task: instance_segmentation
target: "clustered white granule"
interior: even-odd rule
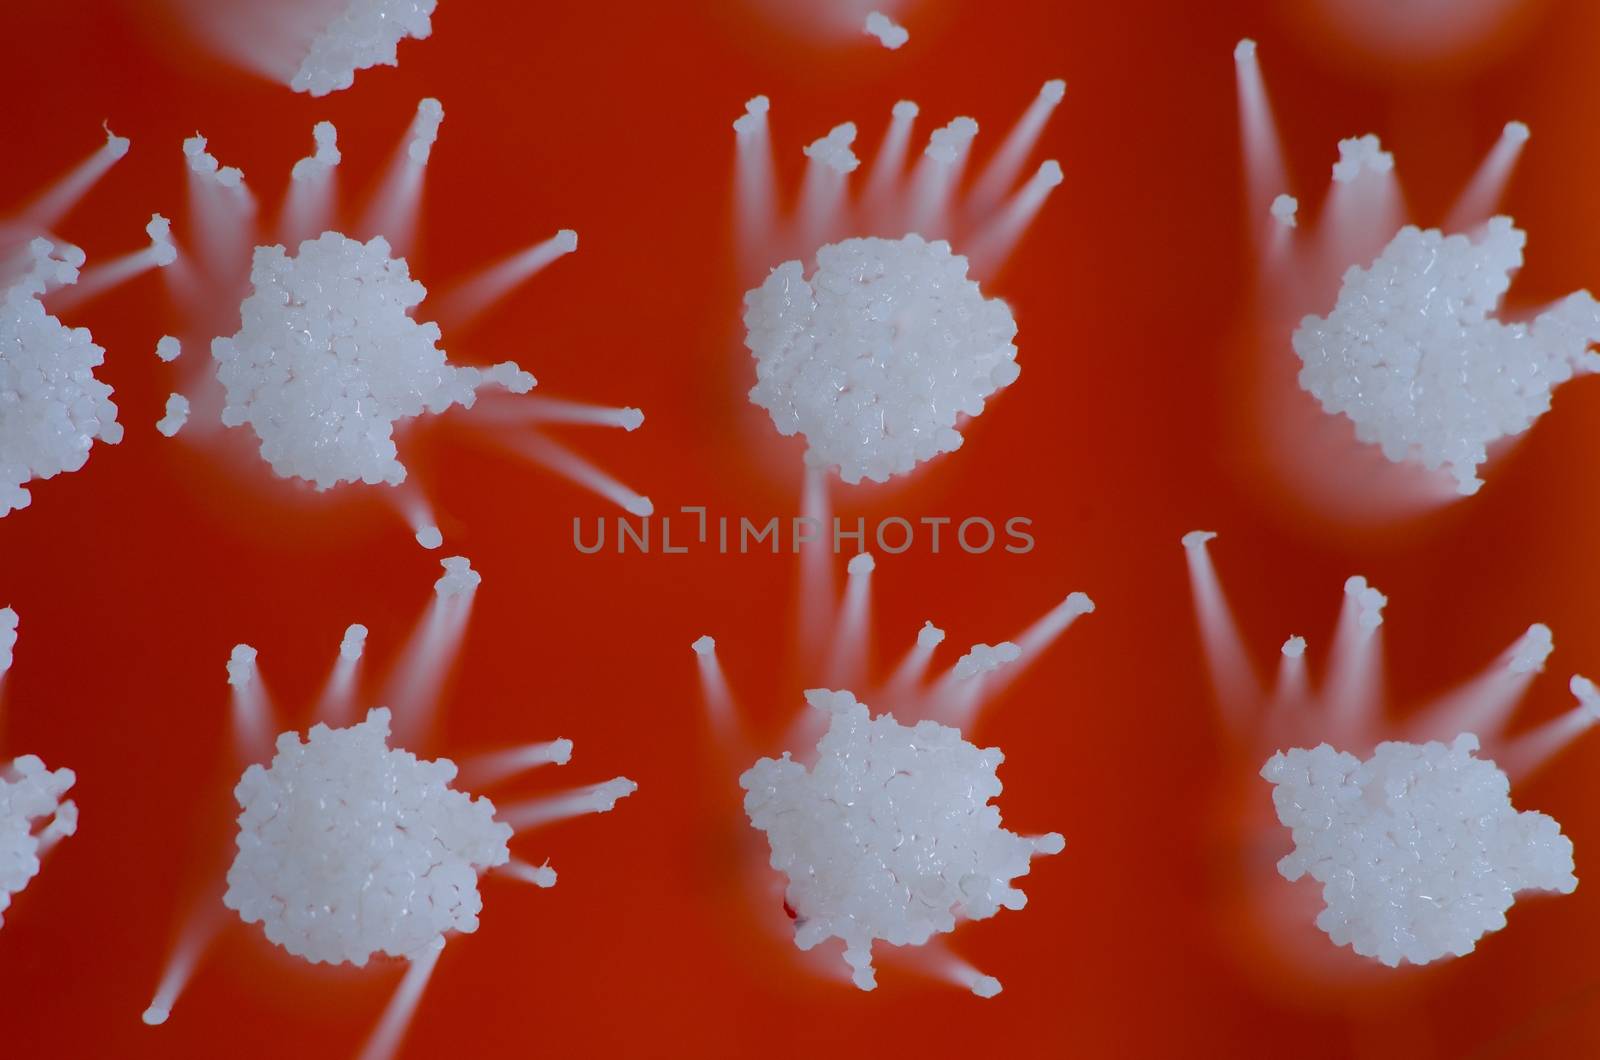
[[[180,340],[173,336],[167,335],[160,338],[157,343],[155,352],[158,358],[164,362],[171,362],[175,360],[181,355],[182,349]]]
[[[1530,889],[1568,893],[1576,888],[1571,844],[1550,816],[1513,809],[1507,776],[1494,763],[1476,758],[1477,737],[1464,733],[1450,744],[1386,742],[1366,762],[1325,745],[1274,754],[1261,773],[1274,786],[1273,799],[1279,820],[1292,831],[1295,849],[1278,863],[1279,872],[1291,882],[1308,874],[1321,884],[1326,905],[1316,923],[1337,944],[1390,966],[1470,953],[1483,934],[1502,928],[1517,893]]]
[[[337,146],[337,130],[331,121],[320,121],[313,127],[314,153],[297,161],[291,171],[291,179],[298,181],[307,181],[325,177],[342,161],[342,155]]]
[[[475,388],[493,382],[521,394],[532,387],[534,378],[509,361],[487,369],[450,365],[437,345],[441,333],[435,323],[417,323],[409,313],[427,296],[423,285],[411,279],[405,259],[391,257],[389,244],[380,236],[365,244],[332,231],[302,243],[293,258],[280,246],[257,247],[251,269],[252,293],[242,302],[240,332],[213,340],[212,350],[227,397],[221,420],[230,427],[250,423],[260,441],[262,455],[280,476],[305,478],[322,490],[343,482],[399,484],[406,477],[392,436],[396,421],[475,402]]]
[[[357,623],[347,627],[342,637],[339,651],[342,658],[350,660],[357,660],[362,656],[369,631],[364,625]]]
[[[9,606],[0,609],[0,675],[6,673],[10,668],[14,660],[14,651],[18,638],[19,617],[16,611]]]
[[[1541,623],[1532,624],[1514,646],[1508,666],[1511,673],[1520,675],[1541,672],[1554,647],[1552,629]]]
[[[859,167],[859,160],[851,148],[857,134],[856,126],[850,121],[834,127],[826,136],[815,141],[804,148],[803,152],[808,158],[841,174],[847,174]]]
[[[701,657],[709,657],[715,655],[716,644],[715,639],[708,635],[702,635],[692,642],[691,647],[695,654]]]
[[[945,631],[935,625],[928,619],[918,633],[917,640],[917,647],[930,650],[936,647],[945,639]]]
[[[955,162],[970,146],[979,130],[978,123],[970,117],[957,117],[947,125],[932,132],[924,154],[928,157],[946,164]]]
[[[1337,182],[1347,184],[1354,182],[1364,169],[1377,174],[1392,172],[1394,165],[1393,155],[1382,149],[1380,140],[1376,135],[1368,134],[1364,136],[1342,140],[1338,143],[1339,161],[1332,166],[1332,177]]]
[[[747,101],[745,105],[745,112],[732,123],[737,135],[744,135],[752,132],[764,124],[770,108],[770,100],[765,95],[758,95]]]
[[[998,749],[981,749],[965,741],[958,730],[929,721],[906,727],[887,714],[876,718],[847,691],[809,690],[807,703],[829,715],[829,728],[817,745],[817,763],[809,771],[788,756],[760,760],[739,778],[751,824],[768,834],[771,866],[787,875],[786,901],[795,914],[796,946],[806,950],[831,937],[841,938],[856,986],[867,990],[876,986],[870,948],[879,939],[894,945],[921,945],[936,933],[953,931],[958,917],[980,919],[1023,906],[1026,896],[1010,882],[1027,873],[1033,854],[1058,852],[1064,844],[1057,833],[1034,840],[1003,830],[999,810],[988,802],[1003,790],[995,772],[1004,757]]]
[[[1345,275],[1334,310],[1325,318],[1307,316],[1293,335],[1293,346],[1302,363],[1298,381],[1328,413],[1348,415],[1361,442],[1378,444],[1391,462],[1414,458],[1430,469],[1449,468],[1462,494],[1474,493],[1482,484],[1476,473],[1491,442],[1523,432],[1549,408],[1552,389],[1578,372],[1600,370],[1600,358],[1589,347],[1600,340],[1600,307],[1586,291],[1574,293],[1528,323],[1503,324],[1489,318],[1510,285],[1510,273],[1522,264],[1525,236],[1507,217],[1495,217],[1479,239],[1404,226],[1368,270],[1353,266]]]
[[[104,362],[105,350],[94,343],[88,328],[69,328],[47,312],[39,298],[50,286],[75,283],[85,256],[76,247],[57,247],[41,237],[28,244],[31,259],[27,272],[0,293],[0,516],[29,505],[31,498],[24,485],[32,480],[78,470],[87,462],[94,440],[116,445],[123,437],[110,387],[95,378],[94,369]]]
[[[1282,227],[1293,228],[1297,226],[1297,220],[1298,200],[1287,194],[1280,194],[1273,201],[1270,208],[1271,215]]]
[[[1015,321],[1004,301],[984,298],[976,282],[967,278],[967,259],[953,254],[945,241],[929,242],[914,234],[899,240],[860,238],[823,246],[817,253],[817,268],[808,281],[798,260],[783,263],[745,297],[746,344],[756,359],[757,380],[749,399],[769,412],[780,435],[804,434],[808,444],[806,463],[813,468],[837,468],[844,482],[882,481],[963,444],[956,419],[982,413],[986,398],[1018,379]]]
[[[75,784],[75,774],[69,769],[47,770],[38,756],[26,755],[11,761],[9,771],[0,769],[0,925],[14,895],[20,893],[40,870],[40,847],[59,838],[75,834],[78,821],[76,804],[61,797]]]
[[[198,133],[184,141],[182,147],[189,169],[200,176],[207,178],[224,188],[237,189],[243,185],[243,173],[238,167],[221,167],[217,159],[207,151],[207,139]]]
[[[429,160],[433,146],[436,142],[444,114],[441,102],[434,98],[424,98],[419,102],[411,130],[411,136],[407,146],[407,153],[411,161],[419,165],[424,164]]]
[[[449,759],[430,761],[388,746],[390,713],[378,707],[360,724],[339,730],[316,724],[303,742],[297,732],[281,734],[270,766],[250,765],[234,791],[240,806],[238,852],[228,874],[224,904],[248,923],[261,923],[269,940],[311,962],[365,964],[374,953],[412,959],[441,944],[447,931],[475,932],[482,903],[477,887],[478,873],[507,862],[511,827],[495,820],[493,803],[448,787],[458,771]]]
[[[171,221],[159,214],[153,214],[145,230],[151,241],[149,252],[154,266],[165,268],[177,260],[177,249],[171,233]]]
[[[1370,632],[1377,629],[1383,622],[1382,612],[1388,601],[1386,596],[1368,583],[1363,576],[1352,576],[1346,580],[1344,588],[1346,596],[1353,599],[1357,608],[1357,622],[1360,629]]]
[[[1286,639],[1281,648],[1281,654],[1287,658],[1298,659],[1303,657],[1307,646],[1305,638],[1296,634]]]
[[[226,664],[229,685],[238,688],[244,688],[252,682],[258,654],[257,649],[245,644],[238,644],[231,649],[230,656]]]
[[[292,90],[320,96],[351,87],[357,70],[380,65],[398,66],[398,43],[406,37],[425,39],[432,33],[431,19],[437,0],[351,0],[337,17],[313,39],[308,53],[290,82]]]
[[[163,436],[172,437],[182,428],[187,421],[190,410],[190,404],[187,398],[177,393],[171,393],[167,399],[163,418],[157,421],[156,428]]]
[[[852,557],[847,563],[847,573],[851,575],[865,575],[871,573],[875,568],[875,559],[871,553],[862,552]]]
[[[879,11],[872,11],[865,17],[864,32],[877,38],[884,47],[893,50],[903,46],[909,39],[909,31]]]
[[[991,672],[1020,659],[1021,653],[1020,646],[1008,641],[992,646],[985,644],[976,644],[958,660],[954,668],[954,676],[959,679],[971,678]]]
[[[421,547],[428,550],[432,550],[440,548],[443,542],[443,534],[437,526],[431,525],[419,528],[415,534],[415,538]]]
[[[444,598],[465,595],[474,591],[481,582],[481,574],[473,570],[468,559],[460,556],[445,557],[440,561],[444,572],[435,583],[435,590],[437,597]]]

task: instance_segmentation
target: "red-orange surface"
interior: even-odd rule
[[[1028,908],[958,930],[952,948],[1006,985],[988,1002],[885,961],[874,994],[810,974],[783,936],[783,909],[752,891],[736,774],[705,723],[690,640],[713,632],[741,707],[771,752],[815,677],[796,661],[794,557],[576,555],[570,521],[615,510],[554,476],[492,448],[460,413],[408,435],[401,455],[435,500],[446,536],[485,576],[428,752],[456,755],[561,735],[577,742],[574,764],[512,790],[627,774],[641,789],[615,810],[517,838],[513,851],[561,872],[554,891],[487,878],[482,929],[447,946],[402,1051],[403,1056],[1548,1056],[1600,1050],[1600,996],[1592,956],[1600,915],[1592,737],[1517,789],[1518,806],[1551,812],[1576,843],[1578,892],[1521,903],[1470,958],[1397,973],[1337,953],[1337,975],[1286,965],[1250,904],[1276,888],[1282,830],[1245,831],[1269,798],[1255,759],[1226,749],[1202,663],[1178,535],[1207,526],[1224,584],[1263,669],[1291,630],[1325,653],[1345,575],[1362,572],[1391,596],[1384,645],[1401,709],[1474,673],[1533,619],[1554,627],[1558,651],[1519,713],[1522,726],[1567,709],[1566,674],[1599,670],[1600,380],[1576,381],[1474,498],[1402,521],[1365,522],[1318,510],[1270,475],[1242,419],[1259,344],[1290,358],[1285,324],[1258,310],[1241,189],[1232,45],[1255,36],[1302,210],[1315,210],[1338,138],[1375,130],[1395,153],[1414,217],[1435,224],[1509,118],[1535,131],[1506,199],[1531,241],[1513,298],[1527,306],[1600,281],[1600,100],[1592,73],[1600,10],[1582,0],[1522,3],[1489,43],[1441,56],[1370,52],[1305,3],[924,2],[901,10],[912,42],[891,54],[864,37],[816,35],[779,3],[442,2],[432,40],[402,44],[400,68],[362,72],[352,90],[316,101],[241,72],[186,35],[175,2],[11,3],[0,12],[1,213],[93,151],[104,118],[134,149],[59,227],[99,261],[143,244],[142,222],[159,209],[188,233],[180,140],[201,129],[224,164],[240,165],[270,213],[319,118],[339,126],[345,200],[361,201],[421,95],[442,98],[448,115],[429,171],[414,274],[439,291],[485,262],[570,225],[582,244],[445,347],[469,363],[518,357],[553,395],[646,409],[641,432],[565,429],[559,436],[656,501],[739,516],[796,512],[800,445],[780,464],[749,410],[732,227],[733,119],[751,94],[769,94],[781,177],[796,186],[802,144],[853,117],[869,155],[895,99],[920,101],[923,130],[958,113],[978,117],[980,161],[1048,76],[1070,85],[1036,157],[1060,157],[1067,176],[992,289],[1015,307],[1024,375],[967,432],[966,447],[898,489],[834,492],[843,515],[1030,516],[1038,544],[1029,556],[914,552],[878,564],[872,622],[879,666],[889,667],[926,617],[951,631],[946,648],[1009,636],[1075,588],[1099,603],[985,713],[973,736],[1006,750],[1004,816],[1020,831],[1061,830],[1069,846],[1023,879]],[[361,1045],[402,970],[313,970],[231,917],[164,1028],[139,1023],[187,911],[216,899],[235,775],[223,665],[231,644],[251,642],[286,724],[303,725],[347,622],[369,625],[368,673],[386,670],[428,602],[437,566],[371,489],[313,498],[275,482],[236,431],[208,447],[151,430],[167,393],[199,372],[200,344],[166,367],[151,354],[157,336],[184,325],[162,279],[153,273],[64,315],[104,344],[127,439],[34,491],[34,506],[0,519],[0,598],[22,614],[22,640],[3,691],[0,748],[76,769],[83,828],[53,853],[0,929],[0,1056],[349,1057]]]

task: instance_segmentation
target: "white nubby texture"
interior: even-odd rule
[[[870,953],[875,939],[898,945],[921,945],[936,933],[953,931],[958,917],[985,919],[1002,908],[1021,909],[1027,897],[1010,882],[1028,872],[1032,855],[1060,851],[1062,838],[1055,833],[1034,840],[1003,830],[999,809],[988,802],[1002,791],[995,772],[1004,755],[966,742],[958,730],[929,721],[906,727],[887,714],[876,718],[847,691],[810,690],[805,693],[810,706],[829,714],[829,729],[817,744],[817,762],[810,771],[789,757],[760,760],[739,778],[751,824],[768,834],[771,866],[789,877],[786,898],[795,915],[796,945],[807,951],[830,936],[842,939],[855,984],[863,990],[876,986]]]
[[[111,399],[112,388],[95,378],[94,369],[104,362],[105,350],[94,343],[87,328],[69,328],[47,312],[39,298],[50,285],[75,283],[84,258],[81,251],[68,247],[57,249],[48,240],[36,239],[28,246],[32,259],[27,272],[0,293],[0,516],[29,505],[31,498],[24,485],[34,479],[45,479],[84,467],[96,439],[114,445],[123,437],[123,428],[116,422],[117,408]]]
[[[14,895],[20,893],[40,870],[40,846],[57,838],[74,834],[77,826],[77,811],[74,803],[61,797],[75,784],[75,773],[67,769],[47,770],[38,756],[24,755],[11,762],[12,780],[0,774],[0,925]]]
[[[1525,235],[1507,217],[1495,217],[1479,239],[1404,226],[1368,270],[1353,266],[1344,276],[1336,306],[1326,318],[1307,316],[1293,335],[1293,346],[1302,363],[1298,381],[1329,413],[1349,416],[1360,441],[1379,445],[1389,461],[1417,460],[1430,469],[1448,468],[1462,494],[1473,494],[1482,484],[1476,473],[1492,442],[1521,433],[1549,408],[1553,388],[1576,374],[1600,369],[1600,358],[1589,347],[1600,340],[1600,306],[1585,290],[1570,295],[1529,323],[1503,324],[1490,318],[1509,287],[1511,272],[1522,264]]]
[[[456,405],[472,406],[476,388],[494,382],[520,394],[532,388],[534,378],[509,361],[487,369],[451,365],[437,345],[441,335],[436,323],[417,323],[409,314],[427,296],[424,286],[410,277],[406,259],[391,257],[389,244],[380,236],[365,244],[332,231],[302,243],[293,258],[280,246],[257,247],[251,269],[252,292],[241,305],[241,327],[237,334],[213,340],[212,351],[227,398],[222,417],[225,426],[251,425],[259,440],[262,455],[280,476],[302,478],[322,489],[346,482],[399,484],[406,477],[393,438],[395,422]]]
[[[425,39],[432,33],[431,20],[437,0],[350,0],[342,12],[312,40],[310,49],[290,83],[293,90],[319,96],[351,87],[357,70],[380,65],[398,66],[398,43],[406,37]]]
[[[781,435],[803,434],[807,442],[806,463],[813,468],[836,468],[845,483],[880,482],[963,444],[957,417],[980,415],[989,396],[1018,379],[1015,320],[1003,301],[984,298],[976,282],[967,278],[967,259],[953,254],[945,241],[929,242],[914,234],[899,240],[857,238],[823,246],[817,253],[817,268],[808,280],[799,261],[784,262],[745,297],[746,344],[756,359],[757,382],[748,395],[753,403],[767,410]]]
[[[281,734],[271,766],[250,765],[234,791],[241,808],[238,852],[229,871],[225,904],[249,923],[261,923],[269,940],[307,961],[364,965],[374,953],[412,959],[443,943],[446,931],[475,932],[482,903],[477,887],[478,873],[507,862],[511,827],[495,820],[493,803],[448,787],[458,771],[449,759],[430,761],[388,746],[390,712],[381,708],[370,711],[364,722],[342,730],[316,724],[305,742],[294,732]]]
[[[1292,830],[1295,849],[1278,863],[1279,873],[1292,882],[1308,874],[1321,884],[1326,906],[1315,921],[1334,943],[1393,967],[1404,961],[1419,964],[1472,951],[1479,937],[1503,927],[1517,893],[1528,889],[1569,893],[1576,888],[1572,844],[1548,815],[1513,809],[1507,776],[1492,762],[1476,758],[1477,737],[1464,733],[1450,744],[1386,742],[1366,762],[1324,744],[1311,750],[1297,748],[1272,756],[1261,775],[1274,785],[1273,799],[1280,822]]]

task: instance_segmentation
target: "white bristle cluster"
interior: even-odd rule
[[[1003,642],[997,645],[976,644],[956,662],[953,672],[957,679],[967,679],[991,672],[1020,659],[1021,651],[1019,646],[1011,642]]]
[[[857,134],[856,126],[850,121],[834,127],[826,136],[815,141],[804,148],[803,152],[808,158],[841,174],[847,174],[859,167],[859,160],[851,148]]]
[[[407,148],[408,156],[413,163],[424,164],[429,160],[432,148],[437,140],[438,134],[444,115],[442,105],[439,100],[432,98],[423,98],[418,105],[416,115],[411,130],[411,137]]]
[[[892,116],[903,121],[909,121],[915,118],[920,112],[919,106],[916,102],[908,100],[899,100],[892,106]]]
[[[174,336],[166,335],[157,340],[155,352],[157,357],[164,362],[173,362],[181,355],[182,349],[180,340]]]
[[[1281,647],[1282,656],[1293,659],[1299,659],[1303,657],[1307,646],[1306,638],[1296,635],[1288,638]]]
[[[431,20],[437,0],[349,0],[345,7],[313,40],[308,53],[289,82],[293,90],[319,96],[351,87],[356,71],[379,65],[398,66],[398,43],[405,38],[425,39],[432,33]]]
[[[871,573],[875,568],[875,559],[871,553],[859,553],[847,562],[847,574],[852,575],[865,575]]]
[[[933,649],[945,639],[945,631],[936,626],[928,619],[918,633],[916,642],[918,647],[927,650]]]
[[[938,932],[953,931],[958,917],[982,920],[1002,908],[1021,909],[1026,897],[1010,881],[1029,872],[1030,857],[1059,848],[1055,834],[1037,842],[1002,829],[999,809],[988,802],[1002,791],[995,772],[1004,755],[966,742],[959,731],[927,720],[912,727],[899,724],[891,714],[875,718],[847,691],[809,690],[808,705],[829,715],[829,729],[817,745],[818,761],[810,771],[789,757],[760,760],[740,777],[750,822],[768,836],[771,866],[788,876],[786,900],[795,913],[795,944],[806,951],[832,936],[842,939],[855,984],[863,990],[876,986],[871,951],[874,939],[897,945],[921,945]]]
[[[1292,228],[1297,227],[1297,220],[1298,200],[1287,194],[1280,194],[1273,201],[1270,208],[1270,213],[1279,225],[1286,228]]]
[[[441,565],[444,572],[435,583],[435,592],[440,599],[471,594],[481,583],[481,575],[472,569],[470,562],[466,557],[454,556],[441,559]]]
[[[1357,624],[1360,629],[1369,632],[1377,629],[1383,622],[1382,612],[1388,601],[1385,595],[1370,585],[1363,576],[1350,576],[1344,586],[1345,595],[1354,600],[1357,610]]]
[[[415,538],[421,547],[428,550],[434,550],[440,548],[443,543],[443,534],[437,526],[431,525],[418,529],[415,534]]]
[[[1338,145],[1339,159],[1332,167],[1332,178],[1338,183],[1349,184],[1355,181],[1364,170],[1379,175],[1391,172],[1394,167],[1393,155],[1382,149],[1380,140],[1376,135],[1368,134],[1363,136],[1341,140]]]
[[[715,655],[716,643],[715,639],[708,635],[703,635],[692,642],[691,647],[695,654],[702,657],[709,657]]]
[[[1509,141],[1516,144],[1524,144],[1530,139],[1531,133],[1529,126],[1525,123],[1520,121],[1511,121],[1504,126],[1502,135]]]
[[[1254,58],[1257,52],[1257,42],[1252,39],[1245,38],[1238,41],[1233,52],[1234,57],[1237,62],[1247,61]]]
[[[1569,688],[1578,701],[1579,708],[1591,723],[1600,721],[1600,690],[1593,681],[1580,675],[1575,675],[1570,679]]]
[[[314,150],[313,154],[296,162],[291,171],[291,178],[297,182],[324,178],[341,162],[342,156],[337,146],[337,130],[331,121],[320,121],[313,128]]]
[[[304,742],[294,731],[279,736],[270,766],[250,765],[234,791],[240,806],[238,852],[228,874],[224,904],[248,923],[261,923],[268,939],[306,961],[364,965],[374,953],[413,959],[443,944],[446,931],[475,932],[482,903],[477,886],[479,873],[509,861],[510,827],[495,820],[493,803],[448,787],[458,771],[449,759],[430,761],[388,746],[390,711],[378,707],[362,723],[342,730],[316,724]]]
[[[1058,104],[1064,97],[1067,85],[1065,79],[1052,79],[1044,82],[1038,94],[1040,98],[1051,104]]]
[[[226,665],[229,685],[238,688],[246,687],[253,681],[256,666],[257,650],[247,644],[238,644],[231,649],[230,656]]]
[[[1514,646],[1508,666],[1511,673],[1520,675],[1542,672],[1546,661],[1553,651],[1553,633],[1549,627],[1541,623],[1532,624]]]
[[[1353,266],[1345,275],[1334,310],[1325,318],[1307,316],[1293,335],[1293,346],[1302,363],[1298,381],[1329,413],[1349,416],[1361,442],[1378,444],[1389,461],[1416,459],[1429,469],[1448,468],[1462,494],[1474,493],[1482,484],[1476,473],[1492,442],[1524,431],[1549,408],[1552,389],[1578,372],[1600,370],[1600,357],[1588,348],[1600,339],[1600,305],[1586,292],[1573,293],[1530,323],[1502,324],[1489,318],[1510,285],[1510,273],[1523,263],[1524,234],[1507,217],[1495,217],[1479,239],[1403,227],[1368,270]]]
[[[51,286],[74,283],[85,258],[78,248],[56,247],[46,239],[34,239],[29,245],[31,260],[27,273],[0,292],[0,516],[29,505],[31,497],[23,485],[34,479],[79,470],[86,462],[95,439],[114,445],[123,437],[110,387],[95,378],[94,369],[103,363],[105,351],[94,343],[87,328],[68,328],[46,311],[39,297]]]
[[[304,478],[322,489],[344,482],[399,484],[406,477],[392,437],[396,421],[475,402],[475,388],[493,382],[521,394],[533,386],[533,377],[509,362],[485,369],[449,365],[437,344],[441,334],[436,323],[418,324],[409,313],[427,296],[424,286],[411,279],[405,259],[391,257],[389,243],[380,236],[364,244],[333,231],[302,243],[293,258],[280,246],[257,247],[251,269],[252,292],[240,306],[241,328],[236,335],[214,339],[211,348],[227,398],[221,417],[225,426],[251,425],[260,441],[262,455],[280,476]]]
[[[884,47],[893,50],[903,46],[909,39],[909,31],[880,12],[872,11],[865,17],[864,32],[877,38]]]
[[[1292,882],[1307,874],[1320,883],[1326,904],[1316,923],[1334,942],[1392,967],[1403,961],[1419,964],[1471,952],[1479,938],[1506,925],[1505,913],[1524,889],[1569,893],[1576,888],[1571,844],[1550,816],[1513,809],[1507,776],[1492,762],[1474,758],[1478,738],[1464,733],[1450,744],[1383,742],[1366,762],[1325,745],[1275,754],[1261,772],[1274,786],[1273,799],[1280,822],[1292,830],[1295,849],[1278,863],[1279,873]]]
[[[807,441],[806,463],[813,468],[837,467],[844,482],[882,481],[963,444],[956,419],[981,414],[988,397],[1017,379],[1015,322],[1005,302],[984,298],[976,282],[966,278],[967,260],[952,253],[948,243],[909,235],[900,240],[850,239],[818,249],[817,268],[808,281],[799,261],[785,262],[745,298],[746,345],[756,358],[757,380],[749,399],[769,412],[780,435],[803,434]]]
[[[747,100],[744,113],[732,123],[737,134],[744,135],[752,132],[765,124],[766,116],[770,108],[770,102],[767,96],[759,95]]]
[[[0,676],[4,675],[10,668],[14,660],[14,650],[18,640],[19,617],[16,611],[9,607],[0,608]]]
[[[221,167],[217,159],[206,150],[207,139],[199,133],[183,142],[183,150],[189,169],[193,172],[212,181],[222,187],[232,189],[240,188],[243,183],[243,173],[238,167]]]
[[[166,401],[164,416],[156,424],[156,429],[165,436],[172,437],[186,424],[190,411],[190,404],[187,398],[177,393],[171,393]]]
[[[946,126],[933,131],[924,153],[928,157],[944,164],[952,164],[967,151],[979,130],[978,123],[970,117],[957,117]]]
[[[1202,548],[1210,541],[1215,539],[1218,535],[1213,531],[1194,530],[1184,534],[1180,541],[1186,549],[1197,549]]]
[[[150,251],[151,259],[156,266],[164,268],[174,263],[177,259],[177,249],[171,233],[171,221],[160,214],[153,214],[145,229],[147,236],[151,239]]]
[[[15,894],[20,893],[40,870],[41,847],[76,832],[78,817],[76,804],[61,797],[75,784],[75,774],[69,769],[47,770],[39,757],[25,754],[10,763],[11,780],[0,774],[0,926]]]
[[[363,625],[358,623],[349,625],[345,630],[341,640],[339,651],[341,657],[352,661],[358,659],[362,656],[369,630]]]

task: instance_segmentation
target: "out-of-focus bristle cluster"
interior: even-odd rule
[[[953,672],[957,679],[966,679],[992,672],[1021,658],[1020,646],[1008,641],[993,646],[985,644],[976,644],[956,662]]]
[[[423,285],[411,279],[405,258],[391,257],[389,243],[380,236],[365,244],[332,231],[302,243],[292,258],[281,246],[257,247],[251,270],[252,292],[241,305],[241,329],[233,336],[214,339],[211,349],[228,399],[221,415],[225,426],[251,425],[260,441],[262,455],[280,476],[303,478],[323,489],[345,482],[398,484],[406,478],[393,437],[396,421],[475,402],[475,388],[493,382],[519,394],[531,389],[534,378],[509,361],[486,369],[450,365],[437,345],[441,334],[436,323],[417,323],[409,314],[427,295]]]
[[[1508,665],[1510,672],[1514,674],[1528,674],[1542,672],[1546,661],[1554,649],[1552,629],[1541,623],[1532,624],[1514,646]]]
[[[398,66],[398,42],[408,37],[424,40],[432,33],[431,17],[436,7],[436,0],[349,0],[346,6],[313,40],[309,50],[290,82],[292,90],[320,96],[351,87],[356,71],[379,65]]]
[[[1537,890],[1570,893],[1578,884],[1573,872],[1572,845],[1549,816],[1513,809],[1506,775],[1492,762],[1476,759],[1477,737],[1464,733],[1450,744],[1383,742],[1366,762],[1325,745],[1274,754],[1261,773],[1274,786],[1273,799],[1280,822],[1292,830],[1295,850],[1279,862],[1279,872],[1292,882],[1308,874],[1321,884],[1326,905],[1316,923],[1337,944],[1393,967],[1404,961],[1420,964],[1470,952],[1484,934],[1502,928],[1518,891]]]
[[[892,50],[900,48],[909,40],[910,35],[908,30],[880,12],[872,11],[866,17],[864,25],[864,33],[876,37],[883,46]]]
[[[810,690],[807,703],[829,715],[829,729],[817,745],[817,764],[809,771],[789,757],[760,760],[739,778],[752,825],[768,834],[772,866],[788,876],[787,901],[796,914],[795,944],[806,950],[833,936],[841,939],[858,988],[875,987],[871,948],[876,939],[895,945],[920,945],[937,933],[955,930],[957,917],[985,919],[1002,908],[1020,909],[1027,899],[1010,881],[1028,872],[1031,857],[1062,849],[1058,834],[1034,840],[1003,830],[999,810],[988,802],[1002,791],[995,772],[1004,757],[997,749],[981,749],[963,740],[960,731],[929,721],[906,727],[887,714],[876,718],[847,691]]]
[[[984,298],[976,282],[967,278],[967,260],[952,253],[948,243],[909,235],[898,241],[863,237],[821,247],[815,271],[808,280],[799,261],[785,262],[745,297],[746,344],[756,359],[757,380],[749,399],[768,411],[781,435],[803,434],[808,444],[806,463],[813,468],[836,468],[844,482],[883,481],[962,444],[957,417],[980,415],[989,396],[1018,379],[1015,320],[1003,301]]]
[[[296,732],[281,734],[270,766],[250,765],[234,791],[240,806],[238,852],[230,869],[224,903],[248,923],[261,923],[269,940],[307,961],[364,965],[374,953],[413,959],[442,944],[446,931],[474,932],[483,903],[477,889],[478,874],[508,861],[511,827],[495,820],[492,802],[449,788],[457,769],[449,759],[430,761],[388,746],[390,712],[378,707],[363,722],[344,730],[315,725],[304,742]]]
[[[18,640],[19,617],[16,611],[9,606],[0,609],[0,675],[4,675],[10,668],[14,660],[14,650]]]
[[[979,131],[978,123],[970,117],[957,117],[945,126],[933,131],[924,152],[927,157],[942,163],[949,164],[955,162],[970,146]]]
[[[47,770],[38,756],[24,755],[11,762],[9,767],[10,779],[0,774],[0,926],[14,895],[20,893],[40,870],[41,847],[76,832],[78,818],[76,804],[61,797],[75,784],[75,774],[69,769]]]
[[[29,243],[30,263],[24,274],[0,293],[0,516],[29,505],[31,498],[25,483],[82,468],[96,439],[114,445],[123,437],[110,387],[95,378],[94,369],[103,363],[105,354],[86,328],[70,328],[46,311],[39,297],[51,286],[75,283],[84,260],[83,251],[40,238]]]
[[[1600,357],[1589,348],[1600,339],[1600,305],[1586,292],[1573,293],[1529,323],[1503,324],[1489,318],[1509,287],[1511,272],[1522,264],[1525,236],[1507,217],[1496,217],[1478,239],[1403,227],[1368,270],[1353,266],[1345,275],[1335,308],[1326,318],[1307,316],[1293,335],[1293,346],[1302,363],[1298,381],[1329,413],[1349,416],[1360,441],[1379,445],[1390,461],[1414,459],[1431,469],[1448,468],[1462,494],[1474,493],[1482,484],[1476,473],[1491,443],[1524,431],[1549,408],[1553,388],[1578,373],[1600,369]]]

